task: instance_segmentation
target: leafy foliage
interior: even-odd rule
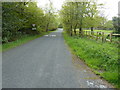
[[[92,30],[93,32],[94,28],[106,30],[112,30],[114,29],[113,26],[117,28],[118,23],[115,23],[118,22],[118,20],[116,21],[116,19],[114,19],[114,23],[113,24],[111,20],[106,20],[108,19],[104,16],[102,16],[99,10],[99,8],[102,8],[103,4],[99,4],[96,2],[94,1],[96,0],[91,0],[87,2],[68,2],[64,3],[60,12],[61,19],[63,26],[64,30],[66,30],[72,37],[72,31],[74,28],[74,32],[76,35],[76,29],[80,28],[79,29],[79,34],[82,35],[83,28],[91,28],[91,32]]]
[[[113,17],[112,22],[113,20],[114,29],[115,27],[116,32],[120,34],[120,17]]]
[[[38,7],[37,8],[37,3],[35,2],[3,2],[2,5],[2,30],[3,28],[2,33],[3,33],[2,38],[2,42],[4,43],[16,40],[26,34],[30,34],[32,35],[41,33],[47,31],[45,30],[46,28],[46,24],[48,21],[47,17],[48,18],[49,16],[45,13],[43,12],[45,11]],[[56,17],[53,15],[52,15],[51,22],[49,22],[50,26],[49,24],[49,29],[52,30],[52,29],[56,29],[57,27]],[[35,25],[36,30],[32,30],[33,27],[32,24],[36,24]],[[51,13],[53,14],[53,12]]]
[[[94,2],[94,0],[93,1],[85,2],[68,2],[64,3],[62,8],[60,12],[60,14],[62,21],[64,29],[70,34],[72,35],[72,29],[74,29],[75,34],[76,32],[76,28],[79,28],[79,33],[82,33],[82,28],[91,28],[92,31],[93,27],[97,27],[101,21],[100,15],[99,17],[98,14],[98,6],[96,2]]]

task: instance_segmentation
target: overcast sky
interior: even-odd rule
[[[113,15],[114,16],[117,16],[118,14],[118,3],[120,0],[98,0],[98,3],[104,3],[105,4],[104,7],[105,8],[104,11],[104,15],[107,16],[108,19],[111,20],[112,20]],[[60,10],[62,5],[65,0],[50,0],[53,2],[53,6],[57,9]],[[40,7],[44,7],[48,2],[49,4],[49,0],[37,0],[39,8]]]

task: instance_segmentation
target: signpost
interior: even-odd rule
[[[32,24],[33,27],[32,30],[36,30],[36,24]]]

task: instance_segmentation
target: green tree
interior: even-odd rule
[[[100,25],[99,23],[103,22],[102,21],[102,17],[99,16],[98,13],[99,15],[99,10],[98,9],[103,6],[103,4],[97,4],[97,2],[95,1],[92,1],[88,2],[87,8],[87,12],[85,16],[86,16],[85,19],[86,25],[91,28],[91,31],[93,31],[94,27],[96,27]],[[99,8],[98,8],[98,7],[99,7]]]
[[[112,20],[108,20],[105,24],[105,26],[104,24],[105,29],[113,30],[113,24]]]
[[[120,17],[114,17],[112,18],[114,29],[115,27],[116,33],[120,33]]]
[[[54,8],[53,7],[53,3],[49,0],[49,4],[46,4],[46,6],[44,10],[45,12],[45,22],[46,32],[50,30],[55,30],[58,26],[57,20],[57,16]]]
[[[72,37],[72,24],[73,20],[72,22],[73,19],[72,14],[73,14],[71,9],[73,9],[71,6],[73,5],[70,3],[64,3],[64,6],[63,4],[62,8],[60,12],[60,14],[62,21],[64,30],[66,30]]]
[[[44,13],[44,10],[40,9],[42,8],[37,7],[37,3],[36,2],[32,2],[26,1],[28,2],[3,2],[2,5],[2,30],[3,28],[2,33],[3,33],[2,37],[2,41],[4,42],[8,42],[13,41],[23,36],[24,35],[28,34],[32,35],[41,33],[45,31],[46,27],[46,23],[50,21],[46,18],[52,17],[49,19],[51,19],[49,25],[50,23],[49,28],[53,27],[51,28],[57,28],[56,16],[55,16],[51,11],[52,15],[50,13],[47,17],[47,13]],[[32,30],[32,24],[35,24],[36,30]]]
[[[15,3],[11,2],[3,2],[2,5],[2,18],[3,16],[2,21],[2,29],[3,35],[2,33],[3,41],[7,42],[11,40],[13,40],[18,36],[19,32],[16,32],[23,26],[24,22],[23,18],[21,17],[22,13],[22,11],[24,8],[22,4],[24,3],[20,2],[22,3],[14,2]]]
[[[91,23],[88,24],[87,22],[87,24],[91,27],[93,27],[93,22],[97,12],[96,8],[96,4],[94,1],[94,3],[90,1],[91,2],[70,2],[64,3],[61,11],[61,15],[60,13],[62,19],[63,25],[65,28],[69,29],[68,32],[69,30],[69,34],[72,30],[73,28],[76,35],[76,28],[79,28],[79,32],[81,35],[82,31],[82,28],[86,26],[83,24],[86,24],[85,20],[89,21],[90,22],[92,22],[92,26]],[[68,27],[70,28],[67,28]],[[72,33],[71,34],[72,36]]]

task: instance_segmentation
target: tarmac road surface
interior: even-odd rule
[[[5,52],[3,52],[2,59],[2,87],[5,88],[112,88],[110,87],[112,86],[105,82],[107,81],[102,80],[91,71],[83,62],[77,63],[73,63],[72,56],[67,46],[64,41],[62,34],[63,29],[58,29],[58,30],[42,37],[36,39],[32,41],[18,47],[12,49]]]

